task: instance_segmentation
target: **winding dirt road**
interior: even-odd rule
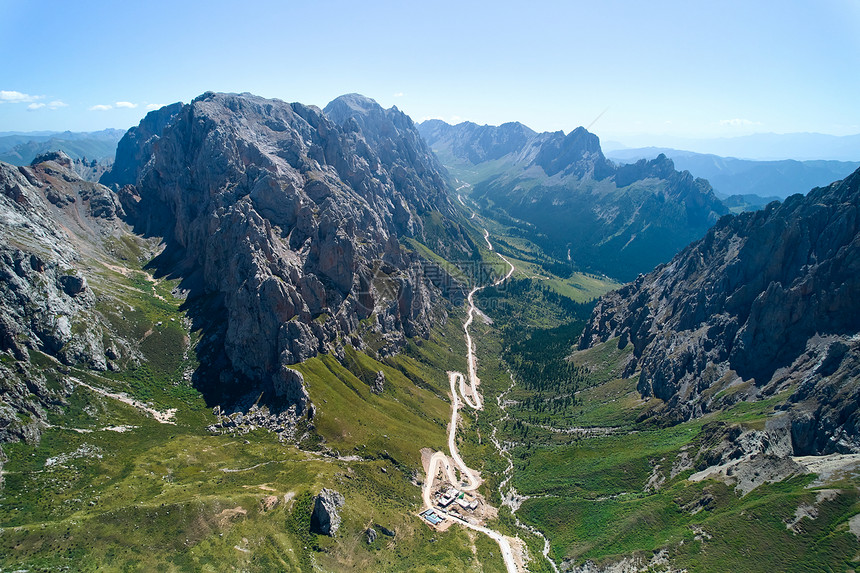
[[[451,457],[440,451],[436,452],[431,456],[427,470],[423,491],[424,511],[433,507],[431,496],[434,482],[438,479],[440,468],[451,483],[458,484],[461,491],[471,492],[476,490],[483,483],[477,473],[466,465],[459,453],[456,442],[459,411],[463,404],[475,410],[480,410],[483,406],[482,397],[478,390],[480,380],[477,374],[477,362],[474,344],[469,330],[477,310],[473,296],[484,287],[474,287],[466,298],[469,304],[468,316],[463,325],[467,345],[468,387],[465,376],[461,373],[453,371],[448,372],[452,402],[452,411],[448,429],[448,449]],[[512,543],[519,545],[519,540],[513,540],[492,529],[465,520],[455,515],[436,509],[454,522],[487,535],[498,543],[508,573],[519,573],[521,570],[515,557]],[[511,267],[507,274],[493,283],[495,286],[510,278],[516,268],[503,255],[497,255]],[[484,237],[491,251],[493,247],[489,240],[489,233],[484,229]],[[458,481],[455,470],[459,472],[460,478]]]

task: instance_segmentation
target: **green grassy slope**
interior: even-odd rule
[[[524,522],[540,529],[549,537],[555,562],[579,566],[590,560],[603,567],[624,558],[639,558],[646,565],[656,552],[663,551],[674,567],[695,571],[847,571],[858,567],[857,537],[849,531],[849,520],[860,512],[860,482],[856,476],[844,476],[831,483],[816,483],[814,475],[796,475],[779,482],[763,484],[744,496],[732,486],[712,479],[695,482],[686,479],[708,465],[697,455],[713,446],[714,439],[726,428],[761,429],[785,395],[751,403],[740,402],[729,409],[667,428],[653,413],[660,400],[642,400],[636,389],[636,378],[620,377],[630,346],[619,350],[616,339],[584,352],[571,353],[580,325],[532,285],[532,290],[494,293],[498,299],[482,301],[495,324],[477,326],[482,330],[479,354],[497,352],[505,358],[503,365],[486,360],[479,362],[484,391],[490,396],[504,393],[505,411],[488,398],[486,429],[496,424],[501,442],[509,444],[515,468],[512,483],[525,498],[517,514]],[[803,517],[790,529],[800,506],[814,507],[814,517]],[[507,370],[512,371],[518,383],[511,390]]]
[[[143,248],[133,237],[112,246],[118,254],[114,264],[97,268],[100,277],[90,283],[99,296],[99,310],[117,332],[140,343],[140,362],[129,360],[119,372],[98,373],[61,365],[37,352],[32,358],[52,385],[68,385],[71,392],[66,404],[50,416],[40,444],[4,444],[3,486],[0,490],[0,570],[138,571],[308,571],[315,568],[330,571],[504,571],[495,543],[455,527],[440,535],[422,523],[415,513],[420,509],[421,447],[443,448],[450,406],[445,370],[465,368],[464,342],[457,317],[439,325],[428,340],[412,340],[400,355],[379,360],[349,347],[343,364],[326,354],[295,366],[302,372],[316,410],[313,429],[299,447],[280,441],[268,431],[215,435],[205,428],[217,419],[189,380],[197,360],[193,349],[201,333],[192,330],[172,293],[176,282],[152,280],[137,260]],[[334,539],[309,533],[312,496],[325,486],[344,494],[343,523]],[[176,408],[173,423],[161,423],[143,409],[108,396],[104,392],[126,395],[161,413]],[[387,378],[381,395],[371,394],[369,383],[380,369]],[[374,525],[380,536],[368,544],[365,530]],[[394,538],[383,534],[378,524],[395,533]]]

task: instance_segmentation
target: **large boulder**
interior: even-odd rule
[[[343,495],[334,490],[324,488],[315,498],[310,527],[311,532],[334,537],[341,523],[341,518],[338,510],[344,505],[345,501]]]

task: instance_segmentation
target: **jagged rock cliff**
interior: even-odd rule
[[[122,225],[118,218],[123,212],[115,195],[103,186],[80,179],[73,171],[73,162],[61,151],[38,156],[31,167],[16,167],[0,162],[0,320],[0,352],[4,358],[0,363],[0,443],[15,440],[37,440],[46,418],[46,410],[59,406],[70,391],[70,385],[60,377],[54,386],[48,385],[43,369],[30,363],[30,350],[38,350],[65,366],[77,365],[96,370],[115,368],[117,359],[133,355],[132,346],[113,332],[96,307],[97,297],[88,281],[89,265],[87,257],[99,256],[102,240],[121,233]]]
[[[617,337],[619,345],[634,346],[626,375],[640,371],[638,389],[644,395],[662,399],[670,416],[682,419],[697,416],[738,400],[752,400],[789,393],[782,407],[790,413],[792,442],[795,454],[860,451],[860,220],[860,170],[839,183],[812,190],[806,197],[795,195],[755,213],[724,217],[700,240],[690,245],[670,262],[600,300],[578,343],[581,350]]]
[[[195,315],[212,334],[199,351],[211,370],[209,386],[230,397],[259,387],[290,398],[302,409],[306,398],[288,366],[329,350],[337,352],[345,341],[361,347],[362,339],[353,335],[362,323],[386,336],[385,352],[397,350],[407,336],[427,336],[432,320],[444,320],[439,290],[423,278],[423,263],[399,245],[399,237],[414,237],[457,256],[470,256],[473,247],[457,225],[447,222],[442,226],[429,223],[453,213],[441,172],[406,116],[360,96],[345,96],[329,105],[333,120],[314,107],[251,96],[207,93],[185,106],[171,106],[150,114],[119,143],[114,170],[102,180],[117,187],[137,230],[165,238],[166,250],[157,262],[162,270],[182,277],[192,299],[202,301]]]
[[[470,195],[482,207],[491,211],[502,211],[501,218],[512,224],[526,220],[530,225],[519,225],[518,232],[542,247],[543,251],[582,270],[604,273],[628,281],[668,260],[692,240],[698,238],[728,210],[716,197],[707,181],[694,178],[688,171],[676,172],[673,162],[664,155],[631,165],[617,166],[603,156],[598,137],[581,127],[569,132],[536,133],[519,124],[507,124],[497,127],[463,123],[452,126],[438,120],[423,122],[418,128],[452,173],[473,186]]]
[[[471,257],[474,246],[457,221],[458,217],[448,194],[447,174],[417,130],[411,118],[395,107],[386,110],[373,100],[358,94],[347,94],[332,101],[324,109],[325,116],[337,123],[345,132],[362,137],[378,157],[383,169],[388,172],[393,186],[418,217],[413,218],[415,227],[399,228],[400,235],[415,236],[436,252],[454,261],[467,260]],[[434,212],[443,217],[432,216]]]
[[[466,122],[453,126],[441,120],[427,120],[418,126],[422,135],[427,141],[434,143],[443,142],[453,156],[463,158],[473,164],[499,159],[507,155],[520,152],[537,133],[519,122],[509,122],[496,127],[487,125],[481,126],[471,122]]]

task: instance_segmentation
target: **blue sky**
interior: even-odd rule
[[[571,1],[493,2],[263,1],[187,3],[179,1],[89,2],[0,0],[0,131],[89,130],[136,125],[149,107],[190,99],[207,90],[246,92],[322,106],[341,93],[360,92],[387,106],[396,105],[418,121],[428,118],[495,124],[517,120],[539,131],[588,126],[606,140],[644,134],[704,137],[740,135],[757,132],[817,132],[841,135],[860,133],[860,3],[853,0],[732,2],[577,2]]]

